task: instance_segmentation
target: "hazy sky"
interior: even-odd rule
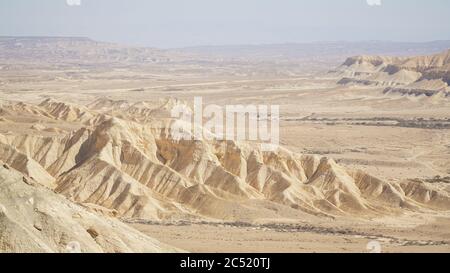
[[[197,45],[287,43],[286,42],[379,40],[414,41],[450,40],[450,0],[382,0],[380,5],[369,5],[367,1],[377,4],[380,0],[0,0],[0,36],[83,36],[99,40],[159,47],[179,47]],[[75,3],[81,1],[81,5],[69,5],[68,1]]]

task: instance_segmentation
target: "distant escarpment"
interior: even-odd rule
[[[380,86],[385,87],[385,93],[398,93],[406,95],[410,95],[421,96],[419,95],[449,97],[450,95],[450,49],[439,54],[427,56],[409,57],[391,57],[369,56],[362,56],[350,57],[339,67],[329,73],[338,77],[339,79],[338,83],[344,85],[353,85]]]

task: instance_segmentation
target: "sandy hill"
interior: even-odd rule
[[[57,101],[51,99],[47,99],[38,105],[42,108],[54,118],[58,120],[71,121],[79,121],[84,122],[88,120],[93,118],[93,116],[86,107],[71,104]]]
[[[252,220],[260,218],[283,218],[333,217],[344,216],[365,218],[397,214],[406,211],[450,210],[450,194],[433,184],[404,181],[400,183],[384,181],[359,171],[346,169],[330,158],[297,154],[282,148],[275,152],[262,152],[257,145],[245,142],[176,140],[170,133],[171,120],[166,118],[146,119],[141,123],[138,118],[129,117],[158,109],[158,113],[162,113],[171,105],[182,102],[170,99],[157,102],[146,102],[126,104],[109,100],[98,100],[86,107],[73,105],[70,109],[76,109],[74,118],[67,119],[66,115],[50,114],[55,119],[46,127],[55,126],[55,121],[64,123],[77,124],[78,129],[51,136],[18,132],[0,136],[0,159],[35,182],[46,186],[75,202],[107,211],[119,217],[137,219],[211,218],[225,220]],[[57,109],[66,111],[67,107],[47,100],[36,106],[52,114]],[[105,115],[105,111],[122,111],[121,118]],[[86,122],[83,117],[92,114],[91,122]],[[35,111],[36,119],[42,118],[42,112]]]
[[[73,203],[36,182],[31,178],[22,174],[2,162],[0,168],[0,252],[44,252],[48,253],[57,252],[174,252],[179,250],[161,243],[133,229],[114,218],[103,216],[84,206]]]
[[[448,97],[450,90],[449,86],[450,80],[450,49],[441,53],[429,56],[407,57],[389,57],[367,56],[360,56],[348,58],[342,65],[335,70],[330,72],[340,77],[339,84],[354,84],[367,85],[388,86],[387,92],[400,92],[404,94],[425,95],[430,96],[441,93]]]

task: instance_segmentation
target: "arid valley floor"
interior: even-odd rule
[[[318,44],[310,54],[297,54],[312,48],[279,47],[258,47],[254,56],[246,53],[250,49],[221,49],[216,55],[203,53],[203,48],[165,51],[153,49],[129,48],[77,38],[16,39],[0,38],[0,73],[0,252],[65,252],[69,243],[78,241],[82,252],[368,252],[368,242],[379,242],[382,252],[450,252],[450,50],[450,44],[379,46],[380,50],[372,52],[366,44],[346,45],[350,52],[340,52],[334,44]],[[237,104],[280,105],[280,135],[282,148],[277,152],[261,152],[255,143],[212,141],[175,141],[169,134],[170,108],[179,104],[192,104],[194,97],[202,97],[205,104]],[[351,57],[356,55],[403,56],[407,57]],[[272,52],[283,52],[282,58]]]

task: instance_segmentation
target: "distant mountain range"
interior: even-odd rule
[[[172,62],[225,62],[234,61],[303,63],[304,61],[337,63],[345,57],[357,55],[374,55],[407,56],[430,54],[440,52],[450,47],[450,41],[439,41],[423,43],[385,42],[378,41],[358,42],[324,42],[293,44],[251,45],[219,46],[204,46],[175,49],[160,49],[120,45],[112,43],[94,41],[88,38],[78,37],[0,37],[0,63],[27,63],[40,62],[66,64],[104,64],[108,65],[117,64],[154,64]]]
[[[339,58],[358,55],[377,55],[400,56],[409,56],[438,53],[446,49],[450,48],[450,41],[437,41],[420,43],[400,42],[367,41],[365,42],[322,42],[300,43],[275,44],[259,45],[241,45],[219,46],[208,46],[190,47],[179,50],[182,52],[191,54],[195,53],[203,55],[234,59],[246,58],[253,59],[292,60],[310,58],[314,58],[318,59],[325,58]]]
[[[171,61],[175,54],[168,54],[161,50],[150,48],[129,47],[111,43],[99,42],[86,38],[76,37],[0,37],[0,62],[5,63],[26,63],[41,62],[56,64],[77,64],[81,65],[92,64],[105,64],[110,65],[116,63],[154,63]]]

